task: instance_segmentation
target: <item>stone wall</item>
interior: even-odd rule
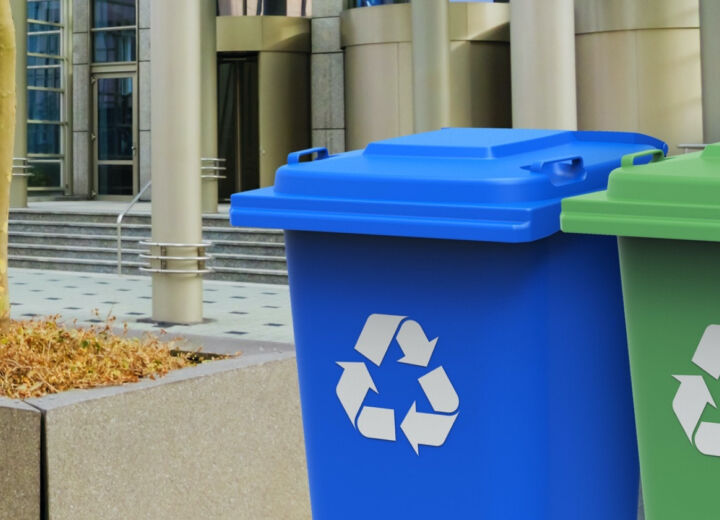
[[[313,0],[312,11],[311,99],[312,146],[326,146],[332,154],[345,151],[344,58],[340,43],[340,16],[345,4],[345,0]]]

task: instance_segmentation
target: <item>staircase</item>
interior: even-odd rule
[[[76,210],[64,211],[28,208],[24,209],[11,209],[9,221],[9,266],[14,267],[85,272],[117,273],[116,212]],[[281,284],[287,284],[287,271],[282,231],[231,227],[227,215],[203,215],[203,240],[213,242],[207,252],[214,258],[208,263],[213,273],[204,275],[204,279]],[[150,214],[131,213],[125,216],[122,227],[122,273],[133,275],[145,274],[138,269],[147,262],[138,256],[147,249],[138,243],[149,239],[151,232]]]

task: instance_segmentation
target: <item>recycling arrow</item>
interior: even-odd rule
[[[367,318],[353,349],[380,368],[394,339],[404,354],[399,363],[427,368],[438,342],[438,337],[430,340],[419,323],[402,315],[371,314]],[[444,368],[440,365],[417,379],[435,413],[420,413],[414,401],[400,426],[415,453],[419,455],[419,445],[438,447],[444,444],[458,416],[459,398]],[[336,388],[336,394],[350,421],[360,434],[366,438],[387,441],[396,441],[395,409],[363,405],[369,390],[379,393],[365,362],[336,362],[343,370]]]
[[[371,314],[367,319],[355,346],[355,350],[357,351],[378,366],[381,364],[397,330],[398,325],[405,317],[401,316],[378,314]]]
[[[458,415],[457,413],[453,415],[445,415],[422,413],[416,411],[416,402],[413,402],[411,407],[400,426],[415,452],[419,455],[419,445],[433,446],[438,447],[444,444]]]
[[[397,341],[405,356],[397,361],[422,367],[427,367],[438,339],[428,340],[420,324],[412,320],[408,320],[403,323],[397,335]]]
[[[692,442],[693,435],[707,404],[716,407],[713,399],[704,381],[702,376],[672,376],[680,382],[680,386],[673,401],[673,409],[679,421],[689,440]]]
[[[709,325],[706,329],[702,337],[695,354],[692,359],[695,364],[717,380],[720,376],[720,325]]]
[[[419,378],[419,382],[425,393],[434,411],[446,413],[451,413],[458,409],[459,403],[459,398],[443,367],[441,366]]]
[[[699,427],[695,437],[695,442],[696,446],[700,452],[706,455],[717,457],[720,457],[720,424],[716,423],[702,422]]]
[[[377,394],[377,389],[364,362],[338,362],[337,364],[344,369],[341,377],[336,387],[336,393],[351,422],[355,425],[355,419],[368,391],[372,390]]]
[[[700,420],[707,406],[717,407],[702,375],[673,375],[680,383],[672,404],[673,411],[687,437],[700,453],[710,456],[720,457],[720,424]],[[692,359],[693,363],[717,380],[720,376],[720,325],[709,325],[705,330]]]
[[[374,439],[392,441],[396,441],[395,428],[394,410],[392,409],[364,406],[358,418],[357,425],[358,429],[363,436]]]
[[[438,339],[428,340],[420,324],[412,320],[403,321],[406,316],[379,314],[371,314],[367,319],[355,346],[355,350],[361,354],[376,365],[380,366],[394,338],[402,350],[404,355],[399,362],[423,367],[427,367]]]

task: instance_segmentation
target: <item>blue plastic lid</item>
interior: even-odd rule
[[[605,189],[609,173],[619,166],[622,155],[654,148],[668,150],[662,141],[637,133],[451,128],[371,143],[366,149],[330,156],[323,147],[289,154],[288,163],[277,171],[275,186],[231,195],[231,225],[327,232],[505,242],[528,242],[559,232],[560,200],[565,197]],[[316,154],[313,162],[300,162],[301,157]]]

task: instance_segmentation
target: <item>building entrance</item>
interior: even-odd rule
[[[98,198],[124,198],[137,192],[137,112],[136,73],[131,73],[96,74],[92,79],[94,106],[94,129],[91,137],[93,148],[94,187]]]
[[[218,149],[220,157],[226,158],[226,178],[219,181],[218,194],[220,201],[228,201],[232,193],[258,188],[260,184],[258,66],[258,53],[243,53],[241,54],[222,54],[218,56]]]

